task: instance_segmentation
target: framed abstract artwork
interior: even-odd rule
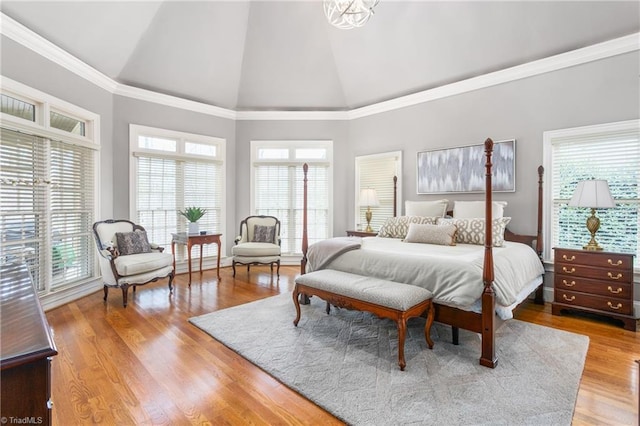
[[[484,192],[485,186],[485,159],[484,144],[418,152],[417,157],[417,194],[456,193]],[[492,159],[493,167],[492,187],[494,192],[515,192],[515,139],[494,142]]]

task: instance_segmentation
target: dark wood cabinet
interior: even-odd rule
[[[0,326],[2,335],[1,356],[1,375],[0,379],[1,399],[0,414],[6,423],[51,424],[50,373],[50,359],[57,353],[50,329],[30,277],[28,269],[25,265],[11,264],[2,266],[0,282]]]
[[[562,310],[576,310],[609,316],[622,321],[625,329],[636,331],[637,322],[633,315],[633,255],[599,251],[592,251],[558,248],[554,248],[554,301],[552,305],[552,313],[559,316]]]

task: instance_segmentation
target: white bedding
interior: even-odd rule
[[[429,289],[434,295],[434,302],[467,310],[478,310],[477,302],[483,292],[482,272],[484,257],[484,246],[465,244],[446,246],[404,242],[398,239],[375,237],[362,238],[362,248],[344,253],[332,260],[325,268],[416,285]],[[497,311],[504,319],[511,318],[511,309],[532,291],[542,281],[543,267],[535,251],[527,245],[513,242],[505,242],[504,247],[493,247],[494,267],[494,287]],[[314,265],[309,262],[308,271],[315,270]]]

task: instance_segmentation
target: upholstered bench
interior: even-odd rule
[[[325,269],[298,276],[295,280],[295,286],[293,292],[293,299],[296,310],[295,326],[297,326],[301,315],[299,295],[316,296],[326,301],[326,311],[329,315],[331,304],[348,309],[369,312],[383,318],[389,318],[396,322],[398,330],[398,356],[400,369],[404,370],[406,364],[404,356],[404,346],[406,334],[406,323],[409,317],[417,317],[428,311],[424,332],[428,348],[433,349],[433,342],[430,336],[430,331],[434,317],[434,310],[432,306],[432,294],[429,290],[412,285],[405,284],[333,270]]]

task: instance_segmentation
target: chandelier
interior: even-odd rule
[[[349,29],[363,26],[370,18],[374,13],[374,7],[378,4],[379,0],[324,0],[323,3],[325,14],[330,24],[340,29]]]

